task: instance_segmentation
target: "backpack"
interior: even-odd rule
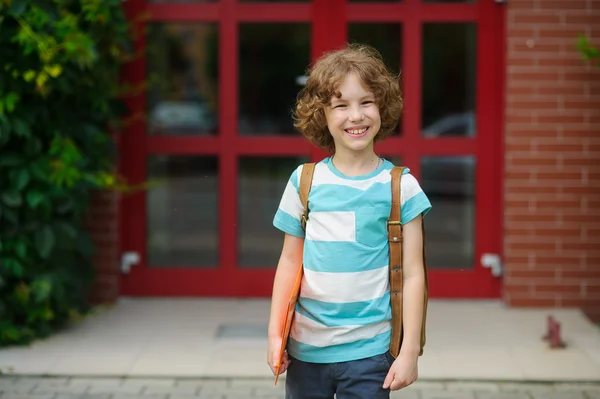
[[[401,210],[401,177],[405,167],[395,166],[391,171],[391,180],[392,200],[390,216],[387,223],[390,258],[389,272],[390,286],[390,297],[392,312],[392,331],[390,345],[390,352],[395,359],[399,354],[403,338],[402,313],[403,300],[402,239]],[[304,209],[301,219],[302,227],[305,231],[308,219],[309,211],[308,197],[311,189],[315,163],[306,163],[303,167],[299,185],[300,199]],[[291,293],[282,335],[282,349],[279,356],[282,356],[287,343],[303,274],[303,266],[301,266]],[[426,321],[428,298],[428,286],[425,245],[425,230],[423,221],[422,225],[423,245],[423,263],[425,270],[425,279],[424,302],[419,356],[422,355],[426,340]]]

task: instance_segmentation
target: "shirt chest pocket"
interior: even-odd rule
[[[356,210],[355,215],[356,240],[357,242],[370,247],[374,247],[382,245],[387,241],[387,221],[390,214],[390,209],[387,207],[382,206],[378,207],[364,207]]]

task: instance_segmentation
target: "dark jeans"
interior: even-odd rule
[[[393,361],[391,354],[387,353],[359,360],[337,363],[326,364],[308,363],[290,357],[291,362],[287,370],[286,383],[286,399],[333,399],[335,394],[337,399],[389,399],[390,389],[383,389],[382,386]]]

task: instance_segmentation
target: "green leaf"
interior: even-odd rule
[[[22,277],[24,270],[22,264],[16,259],[7,257],[3,259],[2,265],[4,270],[9,274],[18,277]]]
[[[56,65],[46,66],[45,69],[48,74],[49,75],[54,78],[58,77],[62,72],[62,68],[60,65],[54,64]]]
[[[17,191],[21,191],[26,187],[30,180],[30,175],[27,169],[22,169],[18,171],[17,176],[15,183],[15,187]]]
[[[20,98],[18,94],[13,92],[9,92],[5,97],[4,100],[4,104],[7,111],[9,113],[13,112],[19,99]]]
[[[23,75],[24,80],[29,83],[30,82],[34,80],[36,78],[37,74],[36,72],[32,70],[27,70]]]
[[[12,0],[11,4],[9,8],[8,13],[13,16],[19,16],[23,14],[27,8],[28,2],[27,0]]]
[[[40,203],[44,202],[45,198],[44,194],[36,190],[32,190],[27,193],[27,201],[30,207],[33,209],[37,208]]]
[[[33,295],[33,298],[36,303],[40,303],[48,299],[52,290],[52,286],[51,281],[47,278],[44,277],[34,280],[31,286],[31,290]]]
[[[75,239],[77,236],[77,229],[71,224],[67,222],[58,222],[56,225],[67,237],[71,239]]]
[[[7,154],[3,154],[0,158],[0,167],[14,167],[21,166],[24,162],[25,159],[20,155],[18,154],[13,154],[9,153]]]
[[[16,134],[21,137],[27,137],[31,136],[31,127],[26,122],[21,119],[17,118],[16,117],[13,121],[13,129]]]
[[[18,214],[15,209],[4,208],[2,212],[2,215],[3,219],[14,225],[18,224]]]
[[[10,207],[17,207],[21,205],[22,203],[22,198],[20,193],[16,191],[12,190],[8,190],[8,191],[3,192],[2,197],[4,204]]]
[[[25,151],[26,155],[31,156],[37,155],[41,152],[42,148],[42,144],[40,140],[36,138],[30,138],[27,142],[25,147]]]
[[[51,227],[45,226],[35,234],[35,245],[38,252],[40,256],[44,259],[48,258],[55,244],[55,237]]]
[[[48,177],[48,173],[46,169],[44,167],[45,163],[44,160],[38,160],[38,162],[30,164],[29,167],[31,174],[41,181],[47,181]]]
[[[23,240],[18,240],[14,245],[15,249],[15,253],[19,256],[20,259],[25,260],[26,260],[27,254],[27,245],[25,241]]]

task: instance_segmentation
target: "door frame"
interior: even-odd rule
[[[144,0],[130,0],[124,4],[127,15],[136,28],[135,48],[140,54],[145,46],[145,38],[141,33],[145,22],[213,22],[219,24],[219,135],[210,137],[180,136],[147,136],[145,119],[146,101],[143,90],[127,99],[131,114],[126,130],[120,140],[120,172],[133,184],[146,181],[146,158],[148,154],[191,155],[209,155],[218,157],[219,171],[219,265],[215,268],[148,268],[146,250],[146,204],[144,192],[123,195],[120,205],[120,239],[121,253],[134,250],[140,254],[140,263],[132,267],[130,273],[120,275],[120,295],[143,296],[265,297],[271,294],[275,268],[249,269],[237,267],[237,236],[236,231],[238,188],[238,160],[240,156],[308,156],[316,162],[327,154],[309,144],[301,137],[237,136],[237,119],[229,116],[238,114],[238,22],[311,22],[311,57],[313,61],[323,52],[343,45],[347,39],[348,22],[401,22],[403,31],[403,88],[407,110],[402,121],[404,135],[386,139],[385,144],[378,143],[376,149],[383,156],[397,155],[400,148],[411,148],[416,150],[402,153],[403,161],[417,178],[421,176],[420,157],[424,155],[477,155],[476,181],[475,232],[487,232],[475,236],[475,268],[467,270],[429,270],[430,294],[432,298],[498,298],[501,293],[501,280],[492,276],[489,270],[480,265],[477,258],[484,253],[502,253],[502,120],[504,56],[504,7],[491,0],[479,0],[475,3],[439,4],[408,0],[397,3],[373,4],[348,3],[344,0],[314,0],[310,3],[238,3],[234,0],[221,0],[217,3],[148,3]],[[476,94],[477,136],[473,138],[447,138],[425,139],[420,134],[422,68],[421,64],[422,44],[421,26],[423,22],[477,22]],[[143,84],[146,76],[145,59],[139,56],[124,69],[124,79],[135,86]]]

